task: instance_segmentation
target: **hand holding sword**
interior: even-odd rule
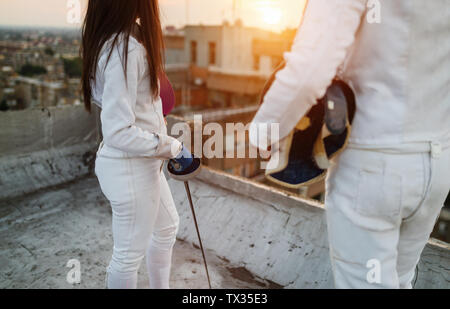
[[[174,159],[169,160],[168,167],[168,171],[171,177],[176,180],[185,182],[184,183],[194,221],[201,251],[202,253],[204,264],[208,282],[209,287],[211,290],[211,283],[207,263],[205,254],[199,229],[196,215],[195,210],[193,203],[188,181],[192,179],[198,175],[201,169],[200,159],[196,158],[183,146],[183,147],[179,155]]]

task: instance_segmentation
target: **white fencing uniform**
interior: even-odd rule
[[[423,1],[419,0],[380,1],[362,0],[313,0],[308,2],[303,22],[290,52],[286,54],[286,67],[277,76],[253,122],[253,128],[261,128],[260,124],[280,123],[280,136],[273,143],[287,136],[298,122],[325,92],[336,75],[351,85],[355,92],[357,107],[349,148],[335,161],[327,180],[328,191],[326,201],[336,287],[410,287],[413,270],[416,264],[450,188],[449,166],[450,124],[450,0]],[[368,283],[366,264],[371,258],[381,262],[381,283]],[[256,146],[261,139],[269,139],[260,131],[250,130],[250,142]]]
[[[176,157],[181,150],[181,143],[168,135],[164,120],[161,99],[151,96],[145,48],[133,38],[129,39],[128,54],[127,79],[125,76],[122,64],[123,37],[121,37],[117,48],[114,48],[108,63],[106,61],[111,50],[110,41],[106,44],[99,60],[96,81],[93,90],[93,98],[101,108],[102,131],[104,139],[97,154],[95,171],[103,192],[111,204],[113,216],[112,224],[114,245],[113,254],[107,273],[107,287],[112,289],[137,288],[137,272],[142,260],[146,255],[150,288],[169,288],[170,270],[173,246],[175,242],[179,219],[170,190],[164,175],[161,171],[162,160]]]
[[[450,147],[441,152],[436,148],[435,153],[425,152],[398,153],[347,148],[334,163],[328,174],[326,202],[328,229],[331,256],[336,288],[411,288],[411,284],[420,255],[429,238],[450,188]],[[373,272],[379,270],[379,281],[368,279]]]
[[[173,247],[175,243],[179,224],[179,217],[167,181],[161,170],[162,161],[146,158],[114,158],[108,157],[108,153],[100,150],[96,163],[96,174],[103,192],[111,204],[113,216],[112,223],[114,246],[112,258],[107,270],[107,287],[111,289],[128,289],[137,288],[137,272],[142,261],[146,256],[146,262],[149,278],[150,288],[156,289],[169,288],[169,281]]]

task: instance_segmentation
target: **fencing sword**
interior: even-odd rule
[[[212,288],[209,273],[204,249],[201,237],[196,215],[191,193],[188,181],[196,177],[200,173],[201,169],[201,162],[199,158],[193,157],[192,163],[188,169],[182,169],[180,163],[173,160],[171,160],[167,166],[167,170],[170,176],[174,179],[184,183],[185,188],[193,217],[194,222],[200,247],[202,254],[203,259],[209,287],[210,289]]]
[[[188,198],[188,199],[193,217],[194,222],[199,242],[200,248],[202,253],[204,264],[205,269],[209,287],[209,289],[212,289],[209,273],[205,254],[200,233],[198,224],[194,207],[192,200],[191,192],[190,189],[188,181],[185,181],[184,184]]]

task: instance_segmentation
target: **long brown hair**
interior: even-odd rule
[[[124,46],[122,62],[125,74],[127,73],[128,51],[128,43],[130,36],[134,34],[147,51],[147,57],[150,85],[153,96],[159,95],[158,84],[158,77],[163,71],[163,52],[164,48],[163,37],[160,20],[160,16],[158,0],[89,0],[88,7],[82,30],[82,45],[80,50],[83,61],[82,88],[86,110],[91,111],[91,86],[95,79],[97,72],[97,63],[99,59],[100,53],[105,43],[110,39],[112,39],[111,51],[109,53],[108,58],[108,62],[113,51],[117,46],[120,35],[124,34]],[[139,19],[139,25],[136,23]]]

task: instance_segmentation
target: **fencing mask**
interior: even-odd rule
[[[270,168],[266,170],[266,177],[271,181],[288,188],[299,188],[311,185],[325,178],[326,172],[330,165],[329,160],[339,154],[347,145],[351,130],[351,126],[356,110],[356,104],[354,92],[346,83],[336,78],[327,90],[325,96],[319,100],[301,120],[290,134],[280,142],[279,148],[273,151],[272,157],[276,157],[276,164],[267,164]],[[262,104],[265,95],[273,83],[277,72],[286,66],[282,63],[279,68],[275,71],[265,86],[261,100]]]

